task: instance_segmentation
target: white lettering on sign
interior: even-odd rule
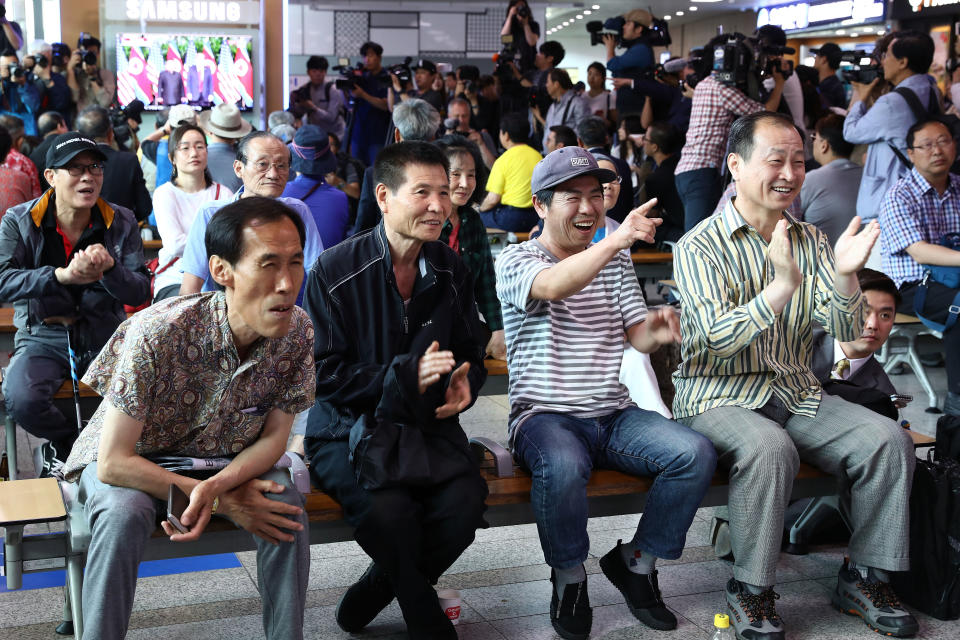
[[[772,24],[779,26],[785,30],[802,29],[815,24],[851,20],[859,22],[883,17],[884,4],[883,0],[839,0],[819,4],[799,3],[764,9],[758,12],[757,27]],[[912,3],[960,3],[960,0],[908,0]]]
[[[925,7],[929,8],[934,7],[946,6],[960,4],[960,0],[909,0],[909,4],[914,12],[920,12]]]
[[[125,11],[126,18],[130,20],[136,20],[178,22],[240,22],[242,18],[241,3],[234,1],[202,0],[126,0]]]

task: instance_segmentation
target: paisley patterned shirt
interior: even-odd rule
[[[246,360],[240,361],[228,322],[226,298],[222,291],[173,298],[147,308],[122,323],[89,368],[82,380],[119,410],[145,424],[135,450],[140,456],[179,455],[203,458],[233,456],[258,439],[268,414],[273,407],[292,415],[310,408],[314,402],[315,371],[313,359],[314,328],[305,311],[295,306],[288,335],[275,339],[262,338],[251,346]],[[77,440],[63,470],[67,480],[77,481],[84,467],[96,459],[107,404],[103,402]]]

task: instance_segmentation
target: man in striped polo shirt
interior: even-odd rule
[[[814,226],[796,221],[785,211],[800,192],[804,177],[804,141],[789,116],[762,111],[742,117],[731,128],[727,165],[736,183],[737,196],[719,213],[700,223],[682,238],[675,251],[675,273],[682,304],[682,363],[673,376],[677,392],[674,403],[675,417],[713,440],[721,464],[730,470],[729,511],[734,562],[733,576],[726,586],[726,600],[738,637],[765,640],[784,639],[784,624],[776,613],[774,585],[785,509],[801,459],[838,476],[845,487],[853,530],[849,548],[850,563],[844,562],[832,600],[842,611],[861,616],[870,627],[887,635],[908,636],[917,632],[917,621],[900,605],[888,582],[888,572],[908,570],[908,505],[915,458],[910,439],[894,421],[835,396],[825,394],[811,369],[813,327],[815,320],[840,342],[858,339],[864,324],[864,305],[856,274],[864,265],[880,233],[876,221],[857,234],[861,219],[855,216],[832,250],[826,235]]]
[[[632,613],[652,629],[675,629],[677,620],[662,602],[655,569],[656,558],[676,559],[681,555],[688,529],[714,472],[716,455],[708,439],[660,414],[637,408],[619,377],[625,338],[637,350],[647,353],[679,340],[678,322],[672,309],[647,310],[627,250],[637,239],[651,243],[658,220],[645,217],[655,204],[654,200],[631,212],[617,230],[591,246],[596,229],[605,222],[602,184],[617,178],[614,172],[599,168],[594,156],[581,147],[566,147],[553,151],[535,167],[532,178],[533,203],[545,226],[540,238],[506,248],[497,261],[497,289],[502,305],[509,364],[510,434],[515,455],[533,474],[531,497],[545,559],[552,569],[551,624],[564,639],[586,639],[593,621],[583,564],[588,554],[586,483],[594,466],[655,478],[643,516],[630,543],[617,545],[599,561],[604,574],[623,594]]]

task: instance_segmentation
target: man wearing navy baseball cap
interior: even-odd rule
[[[496,262],[498,296],[501,300],[508,353],[510,413],[510,442],[515,456],[533,475],[531,498],[545,559],[552,569],[551,623],[563,638],[587,639],[593,622],[583,564],[588,554],[586,483],[594,466],[656,478],[634,537],[625,544],[620,542],[599,561],[604,575],[622,592],[633,615],[650,627],[663,630],[676,628],[677,621],[660,596],[655,563],[657,558],[675,559],[681,555],[687,531],[712,477],[717,457],[710,441],[683,425],[636,406],[619,378],[625,336],[636,350],[649,353],[666,344],[680,341],[678,320],[670,308],[647,311],[628,250],[636,240],[652,241],[659,220],[645,217],[657,201],[650,201],[628,213],[621,226],[598,243],[590,244],[599,225],[604,224],[603,184],[617,178],[612,171],[601,169],[593,155],[581,147],[565,147],[551,152],[535,167],[532,178],[533,204],[545,227],[539,238],[506,248]]]
[[[53,396],[70,373],[64,324],[71,324],[72,346],[77,355],[77,372],[80,376],[126,316],[123,304],[138,305],[149,298],[150,280],[144,265],[141,238],[132,211],[101,199],[105,156],[94,141],[73,131],[56,136],[47,151],[44,176],[51,187],[39,198],[10,208],[0,221],[0,301],[14,303],[17,330],[14,355],[3,379],[3,392],[7,413],[29,433],[48,440],[40,446],[40,476],[54,475],[66,458],[78,433],[78,425],[53,405]]]

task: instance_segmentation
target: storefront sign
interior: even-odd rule
[[[243,0],[126,0],[118,2],[107,2],[107,17],[112,20],[125,21],[209,23],[218,23],[253,24],[259,22],[259,2]]]
[[[960,0],[894,0],[893,7],[893,13],[895,18],[911,18],[937,15],[960,14]]]
[[[867,22],[875,22],[884,18],[885,3],[881,0],[837,0],[832,2],[813,4],[805,2],[760,9],[757,22],[758,27],[770,24],[779,26],[786,31],[803,29],[837,23],[861,24]],[[960,3],[960,0],[906,0],[910,2],[938,2],[951,1]]]

